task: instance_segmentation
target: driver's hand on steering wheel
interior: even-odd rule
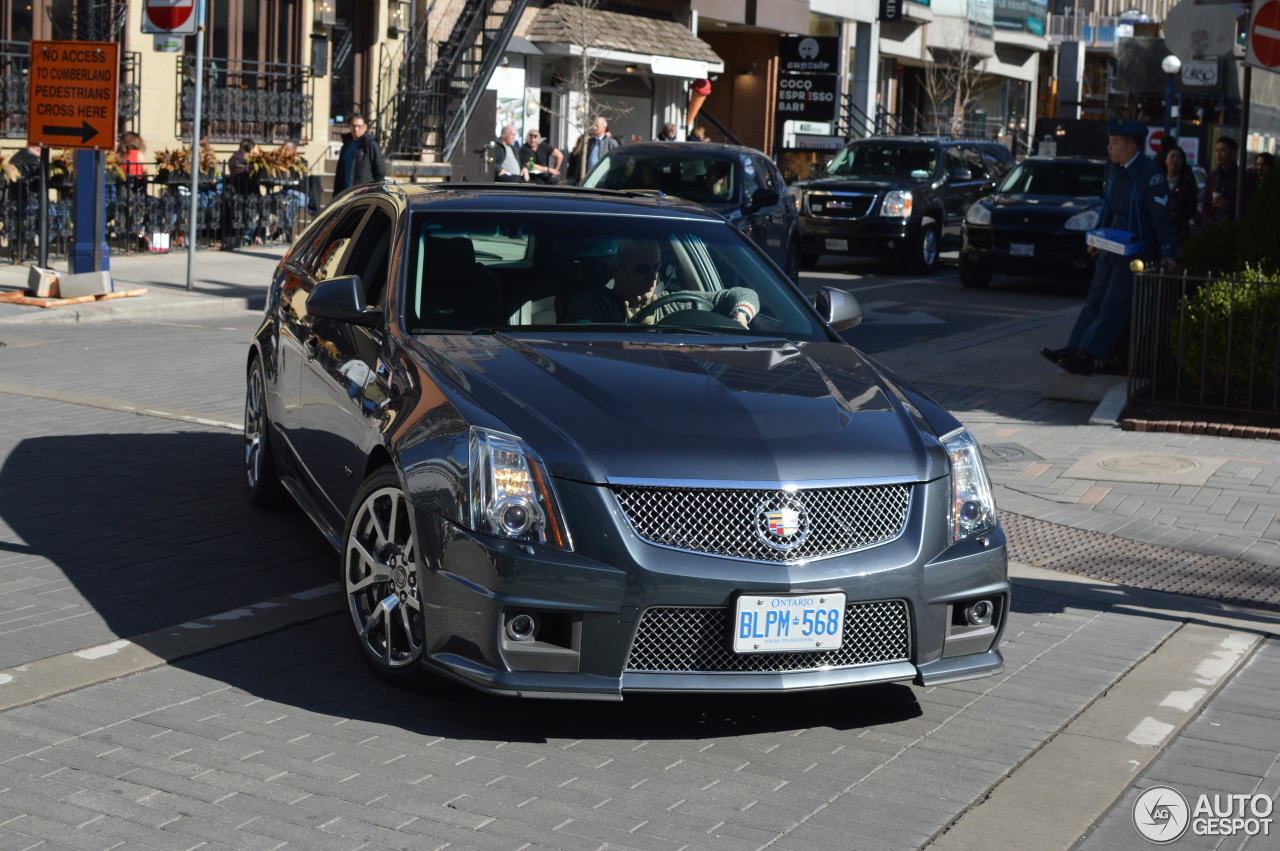
[[[642,311],[642,309],[657,299],[656,285],[633,299],[626,300],[626,312],[627,320],[631,321],[634,316]],[[655,315],[651,314],[641,319],[641,324],[655,324],[656,320]]]

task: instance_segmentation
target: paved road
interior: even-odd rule
[[[646,697],[612,705],[489,699],[445,684],[422,693],[389,687],[368,673],[347,638],[333,582],[334,557],[300,513],[257,512],[242,499],[237,434],[244,346],[257,318],[242,314],[189,322],[5,327],[0,336],[0,649],[0,847],[261,848],[803,848],[1066,848],[1083,836],[1111,847],[1144,847],[1120,818],[1135,777],[1172,778],[1224,793],[1251,792],[1274,778],[1274,764],[1234,772],[1231,748],[1199,746],[1215,707],[1231,716],[1236,737],[1269,731],[1280,721],[1274,702],[1256,698],[1254,682],[1274,669],[1276,616],[1137,591],[1061,572],[1015,567],[1015,601],[1005,641],[1006,672],[994,678],[928,689],[897,685],[834,693],[718,698]],[[926,350],[901,331],[934,335],[934,345],[974,338],[1014,322],[1035,322],[1062,312],[1068,295],[1027,289],[970,293],[944,272],[926,280],[859,277],[844,286],[903,305],[883,307],[886,316],[928,312],[943,323],[889,324],[879,342],[884,357]],[[989,442],[1026,444],[1056,465],[1039,442],[1078,446],[1088,407],[1043,402],[1036,393],[976,389],[961,380],[929,387],[974,420]],[[1062,776],[1093,793],[1062,804]],[[1025,463],[992,468],[1000,482],[1024,478]],[[1172,774],[1164,766],[1189,763],[1221,774]]]

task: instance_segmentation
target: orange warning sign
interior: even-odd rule
[[[119,44],[111,42],[62,41],[32,41],[30,48],[28,115],[28,139],[30,144],[41,144],[53,147],[111,150],[115,147],[119,82]]]

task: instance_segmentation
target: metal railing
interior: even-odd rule
[[[1049,40],[1055,43],[1078,41],[1095,46],[1114,46],[1118,39],[1132,34],[1132,26],[1116,16],[1106,16],[1093,13],[1083,13],[1071,15],[1055,14],[1049,16]]]
[[[202,179],[198,197],[199,219],[196,237],[199,247],[234,249],[248,244],[289,243],[309,223],[320,202],[319,178],[311,175],[285,178],[254,178],[247,175],[228,176],[211,171]],[[104,197],[107,241],[112,253],[134,253],[177,248],[184,244],[190,229],[190,176],[170,173],[147,166],[153,173],[125,179],[118,171],[107,174]],[[0,255],[16,264],[39,256],[39,197],[37,180],[21,179],[0,186]],[[67,256],[72,244],[75,185],[71,174],[51,176],[48,209],[49,244],[51,256]]]
[[[212,58],[205,59],[202,131],[211,141],[229,142],[247,138],[268,142],[291,140],[308,142],[314,106],[314,80],[309,66]],[[177,120],[177,136],[189,139],[194,112],[194,57],[184,56],[178,67],[179,86]]]
[[[711,113],[704,108],[699,113],[695,124],[704,123],[712,128],[712,135],[719,135],[719,141],[729,144],[742,146],[744,143],[724,124]]]
[[[1280,281],[1262,281],[1256,275],[1207,278],[1152,273],[1135,275],[1130,335],[1128,396],[1130,401],[1251,412],[1280,412]]]
[[[0,41],[0,138],[27,138],[29,42]],[[121,54],[120,83],[118,109],[119,117],[125,121],[123,129],[136,130],[140,104],[140,52],[129,51]]]

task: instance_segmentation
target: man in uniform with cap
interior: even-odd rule
[[[1084,306],[1064,348],[1040,350],[1043,356],[1070,372],[1085,375],[1091,374],[1095,361],[1105,359],[1129,326],[1133,282],[1132,260],[1140,259],[1149,265],[1157,261],[1168,271],[1175,270],[1176,230],[1168,209],[1170,193],[1164,171],[1141,151],[1148,131],[1145,126],[1133,120],[1113,119],[1107,123],[1108,138],[1105,200],[1097,226],[1130,234],[1130,240],[1140,242],[1143,247],[1135,254],[1127,256],[1090,247],[1086,250],[1098,259]]]

